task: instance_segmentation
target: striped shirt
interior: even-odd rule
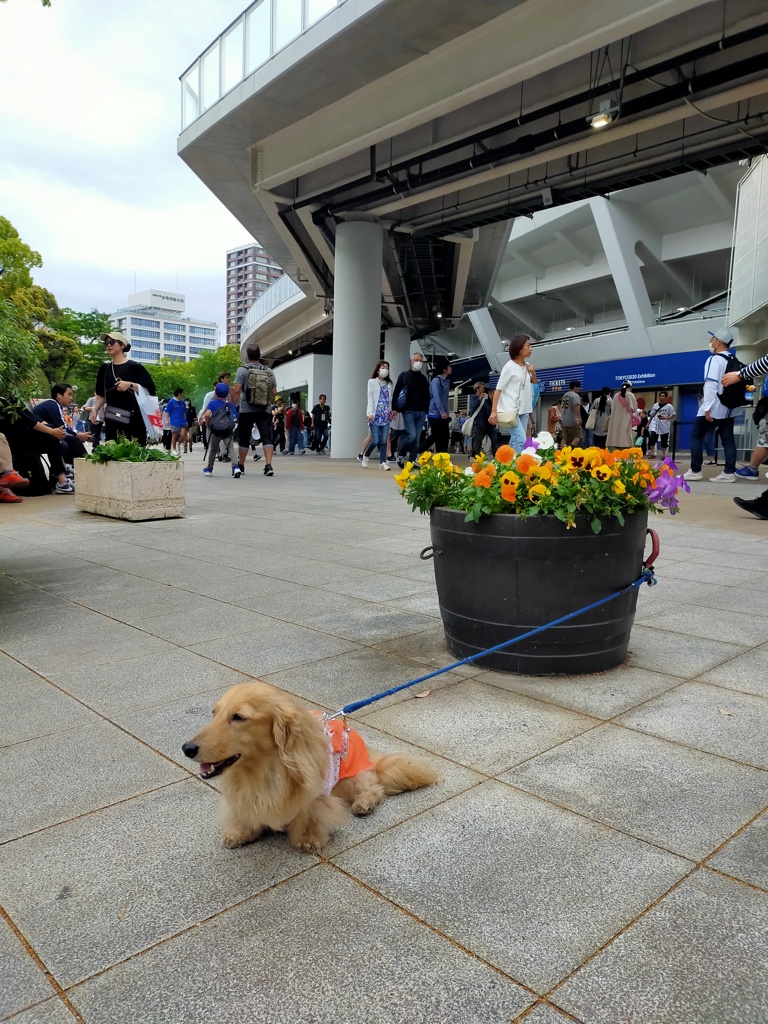
[[[748,365],[741,368],[739,372],[739,377],[743,380],[757,376],[763,376],[768,374],[768,355],[767,355]]]

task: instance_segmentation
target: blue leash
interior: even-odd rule
[[[386,697],[438,676],[490,654],[508,647],[539,634],[552,627],[566,622],[586,612],[599,607],[646,583],[650,586],[656,585],[657,581],[651,568],[645,568],[638,579],[624,588],[607,597],[594,602],[580,609],[514,638],[472,655],[452,664],[367,698],[346,705],[328,718],[335,718],[348,715]]]

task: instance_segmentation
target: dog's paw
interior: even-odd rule
[[[296,848],[302,851],[315,854],[319,854],[327,846],[330,836],[311,836],[307,835],[302,837],[296,844]]]
[[[351,813],[355,816],[368,816],[378,805],[380,800],[372,798],[363,798],[355,801],[350,808]]]
[[[221,834],[221,839],[222,845],[226,848],[236,848],[247,844],[257,839],[261,833],[260,830],[245,830],[232,827],[222,829]]]

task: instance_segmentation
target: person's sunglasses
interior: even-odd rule
[[[104,341],[104,347],[109,347],[115,344],[117,344],[117,340],[111,339],[109,340]]]

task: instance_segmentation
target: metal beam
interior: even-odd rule
[[[593,254],[580,242],[576,239],[568,237],[563,231],[555,231],[554,236],[573,256],[576,260],[586,267],[591,265],[593,261]]]
[[[514,259],[519,263],[531,274],[538,279],[545,277],[546,270],[542,263],[533,257],[528,253],[514,252]]]
[[[735,197],[732,199],[727,196],[720,185],[711,174],[696,172],[700,182],[707,192],[710,199],[728,221],[733,221],[735,214]]]
[[[588,308],[574,298],[568,293],[562,290],[555,290],[547,293],[558,300],[575,314],[574,315],[581,319],[586,323],[592,322],[592,313]]]
[[[664,285],[675,300],[686,306],[692,304],[694,300],[694,295],[690,286],[676,271],[671,268],[662,260],[655,256],[644,242],[638,241],[635,246],[635,252],[645,265]]]
[[[516,333],[520,333],[520,326],[523,325],[537,339],[543,338],[547,331],[547,325],[539,318],[529,313],[519,305],[509,304],[503,304],[492,298],[489,303],[492,312],[511,325]]]

